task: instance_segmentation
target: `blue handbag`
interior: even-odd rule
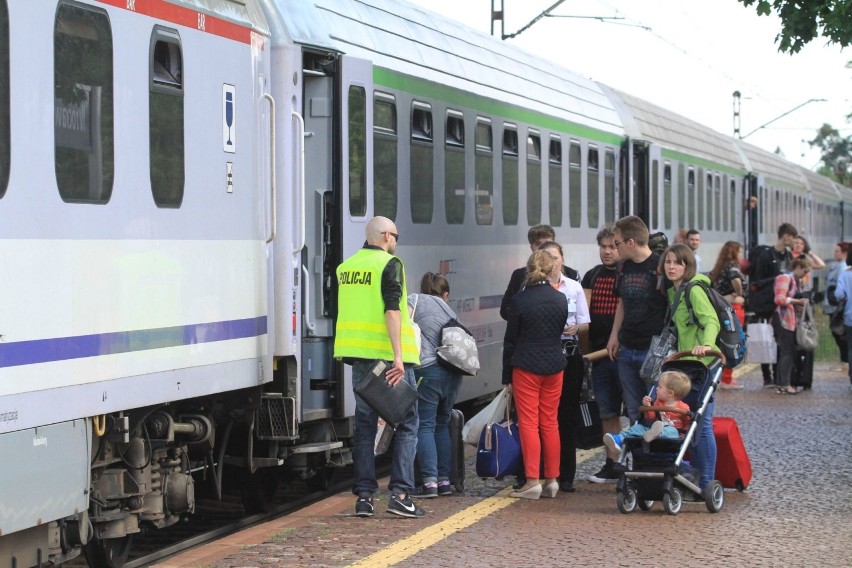
[[[494,422],[488,423],[481,433],[477,448],[476,465],[476,472],[479,477],[501,479],[507,475],[514,475],[523,469],[523,460],[519,432],[517,424],[507,418],[499,423]]]

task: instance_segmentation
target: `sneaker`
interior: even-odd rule
[[[644,441],[649,443],[654,440],[660,437],[662,433],[664,425],[662,421],[655,421],[649,429],[643,435]]]
[[[604,435],[603,440],[605,446],[614,453],[620,453],[622,449],[622,442],[620,434],[612,434],[608,433]]]
[[[414,518],[420,518],[425,516],[425,512],[412,501],[411,497],[407,494],[402,498],[394,494],[390,496],[388,507],[385,512],[405,517]]]
[[[448,481],[440,481],[437,488],[437,492],[439,496],[451,496],[454,492],[454,488],[452,484]]]
[[[361,497],[356,501],[355,510],[355,515],[359,517],[368,517],[373,516],[374,512],[373,497]]]
[[[412,491],[410,495],[414,498],[423,498],[421,499],[437,498],[439,494],[437,484],[424,484],[419,486]]]
[[[745,388],[743,385],[735,380],[733,380],[729,383],[721,383],[720,388],[724,390],[737,390]]]
[[[589,476],[587,479],[589,482],[602,484],[605,483],[614,483],[618,481],[619,477],[613,470],[613,459],[607,458],[606,462],[598,472]]]

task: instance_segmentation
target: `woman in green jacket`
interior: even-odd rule
[[[720,330],[720,324],[714,308],[704,290],[699,286],[690,286],[689,291],[689,298],[695,320],[699,325],[690,321],[690,316],[684,296],[688,282],[702,282],[709,288],[711,283],[707,277],[697,273],[695,257],[691,249],[686,244],[674,244],[666,249],[662,255],[660,268],[672,285],[667,292],[670,304],[678,297],[678,305],[672,306],[673,318],[677,330],[678,340],[678,351],[690,351],[698,357],[703,357],[708,351],[715,350],[716,339]],[[713,421],[714,401],[710,401],[707,406],[697,443],[693,452],[693,462],[701,474],[699,486],[703,489],[714,477],[717,450],[713,429]],[[703,358],[704,363],[709,363],[713,358]]]

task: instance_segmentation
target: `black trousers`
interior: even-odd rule
[[[576,473],[576,459],[577,433],[581,422],[580,409],[580,399],[584,374],[584,367],[582,355],[578,349],[574,354],[567,357],[563,380],[562,392],[557,416],[559,429],[561,447],[560,460],[560,481],[573,481]]]

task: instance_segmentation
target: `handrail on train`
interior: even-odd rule
[[[275,101],[271,94],[265,93],[261,96],[269,101],[270,109],[270,201],[270,210],[271,210],[269,235],[265,241],[268,245],[275,238],[277,223],[277,216],[276,203],[277,199],[276,180],[276,138]]]
[[[298,184],[294,184],[298,193],[297,198],[299,201],[299,229],[298,240],[293,250],[294,255],[299,254],[305,245],[305,174],[305,145],[304,141],[305,131],[305,125],[303,117],[296,111],[292,109],[291,116],[296,123],[298,129],[296,139],[299,145],[299,154],[298,158],[295,162],[297,167],[293,169],[296,176],[297,174],[299,179]]]

